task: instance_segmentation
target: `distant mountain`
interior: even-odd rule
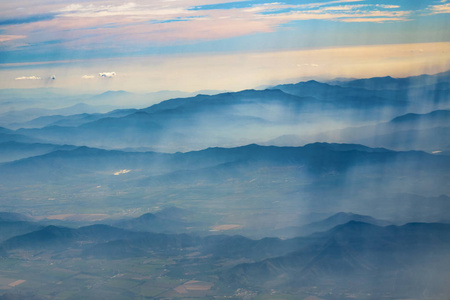
[[[14,134],[14,131],[3,127],[0,127],[0,134]]]
[[[152,113],[159,111],[173,110],[178,108],[183,108],[183,112],[200,112],[204,110],[216,110],[219,108],[233,105],[259,103],[268,103],[288,105],[301,105],[305,103],[301,100],[310,100],[308,99],[302,99],[295,96],[284,93],[279,90],[246,90],[238,92],[231,92],[214,95],[198,95],[194,97],[173,99],[167,100],[144,109],[145,112]]]
[[[89,114],[87,113],[64,116],[65,115],[55,115],[39,117],[28,122],[22,123],[9,124],[9,128],[15,129],[22,128],[40,128],[49,126],[72,127],[80,126],[80,125],[98,120],[104,118],[111,117],[116,118],[126,116],[133,113],[137,111],[137,109],[117,109],[104,114],[98,113]]]
[[[112,90],[108,91],[107,91],[93,97],[94,98],[103,98],[110,99],[116,97],[126,97],[134,94],[132,93],[121,90],[115,91],[110,91]]]
[[[28,136],[36,136],[53,143],[72,143],[80,145],[86,144],[88,145],[109,146],[113,145],[116,147],[132,147],[138,145],[151,145],[153,140],[157,140],[164,134],[160,125],[154,122],[150,116],[144,112],[139,111],[123,117],[106,117],[82,124],[76,127],[60,126],[53,125],[39,129],[19,129],[16,133],[24,134]]]
[[[65,145],[44,144],[40,143],[22,143],[14,141],[10,141],[8,142],[0,143],[0,163],[5,162],[12,161],[29,157],[41,155],[55,151],[60,150],[72,150],[76,148],[75,146]]]
[[[137,236],[137,234],[121,229],[105,225],[94,225],[83,227],[77,229],[50,225],[36,231],[13,237],[5,241],[1,245],[1,247],[7,250],[20,249],[31,249],[35,250],[44,249],[66,249],[80,242],[87,243],[98,243],[123,238],[132,237],[133,235]]]
[[[277,238],[264,238],[256,240],[237,235],[232,236],[220,235],[213,235],[204,237],[202,249],[201,251],[206,255],[212,255],[213,258],[218,260],[226,258],[230,259],[245,259],[258,260],[287,254],[297,250],[313,242],[317,241],[317,237],[312,236],[308,237],[294,238],[284,240]]]
[[[108,105],[94,106],[83,103],[78,103],[69,107],[57,109],[51,109],[31,108],[19,111],[12,111],[4,113],[0,115],[1,124],[4,126],[13,123],[21,123],[29,121],[38,117],[44,116],[57,115],[70,115],[86,113],[94,113],[110,111],[116,107]]]
[[[181,147],[199,149],[214,144],[236,143],[238,139],[249,140],[256,133],[260,134],[262,128],[276,128],[285,124],[291,125],[301,122],[309,122],[301,117],[305,114],[311,119],[311,114],[322,113],[324,109],[334,114],[332,118],[339,118],[343,117],[335,110],[366,110],[375,103],[377,107],[392,106],[397,107],[401,101],[388,101],[360,96],[356,100],[345,95],[342,100],[330,99],[318,99],[313,97],[293,95],[276,89],[259,91],[251,90],[213,95],[198,95],[194,97],[173,99],[167,100],[138,111],[133,114],[128,112],[116,117],[106,115],[84,118],[69,119],[56,121],[41,129],[19,129],[17,133],[35,137],[57,144],[66,143],[99,147],[119,148],[134,147],[164,147],[166,151],[179,151]],[[316,118],[312,118],[316,123],[320,118],[321,114]],[[315,83],[306,83],[310,89]],[[360,114],[354,114],[355,118],[361,118]],[[370,116],[375,117],[376,113],[371,112]]]
[[[25,234],[42,229],[44,227],[41,225],[33,222],[25,221],[5,221],[1,217],[0,224],[0,242],[2,242],[13,237]]]
[[[432,292],[440,295],[446,287],[440,276],[448,276],[449,262],[446,258],[450,244],[450,225],[434,223],[414,223],[401,226],[380,227],[365,223],[352,221],[343,225],[338,226],[323,234],[319,240],[308,245],[297,251],[287,255],[268,259],[255,263],[237,265],[226,274],[227,280],[239,285],[255,286],[267,289],[281,289],[293,291],[312,284],[321,287],[326,286],[351,290],[354,294],[365,293],[370,290],[378,295],[388,293],[396,295],[418,295],[432,286],[437,289]],[[387,290],[381,287],[390,280],[397,278],[398,284]],[[406,290],[402,283],[407,282],[418,282],[413,290]],[[432,278],[436,280],[431,286],[429,281],[415,281],[426,278]],[[420,269],[435,270],[426,274],[421,274]],[[441,266],[439,259],[444,259]]]
[[[345,87],[323,83],[312,80],[307,82],[302,82],[295,84],[288,84],[275,86],[273,89],[278,89],[286,93],[303,97],[313,97],[319,99],[322,105],[331,105],[337,108],[343,108],[366,109],[380,107],[385,107],[406,106],[408,103],[406,97],[395,97],[390,93],[382,92],[384,93],[375,92],[361,88]]]
[[[275,139],[270,140],[264,143],[268,145],[289,146],[289,145],[296,146],[304,144],[310,140],[329,141],[344,143],[350,143],[363,144],[372,147],[382,147],[397,150],[421,150],[430,152],[439,150],[444,151],[448,150],[450,146],[446,139],[442,139],[446,134],[450,125],[450,115],[449,110],[436,110],[428,113],[420,114],[411,113],[398,116],[387,122],[381,122],[374,125],[369,125],[356,127],[352,127],[324,132],[309,136],[289,135],[281,136]]]
[[[430,128],[433,127],[450,125],[450,110],[437,110],[428,113],[420,114],[411,113],[397,117],[391,120],[390,123],[396,126],[407,126],[410,128],[422,128],[426,127]]]
[[[42,155],[0,165],[0,173],[9,175],[1,177],[5,180],[49,180],[56,179],[61,180],[82,174],[98,174],[102,172],[110,176],[118,170],[134,170],[125,176],[140,176],[140,185],[156,180],[153,184],[167,184],[186,180],[191,181],[200,179],[210,181],[232,176],[246,176],[245,173],[252,172],[261,167],[305,166],[305,170],[313,174],[322,174],[330,172],[344,172],[350,168],[360,165],[369,165],[378,166],[390,164],[400,161],[406,166],[411,163],[423,165],[423,170],[432,169],[436,172],[443,169],[450,163],[446,156],[437,156],[419,152],[396,152],[383,149],[374,149],[359,145],[315,143],[300,147],[267,147],[254,145],[232,148],[210,148],[205,150],[184,153],[164,154],[149,152],[133,152],[111,151],[82,147],[68,151],[57,151]],[[145,180],[142,175],[153,176]],[[140,173],[135,173],[136,168]]]
[[[167,233],[181,233],[202,231],[206,225],[197,221],[197,222],[189,221],[194,214],[194,213],[188,210],[172,206],[168,206],[154,213],[147,213],[135,218],[128,218],[113,223],[114,226],[130,230],[144,232]]]
[[[0,212],[0,222],[9,222],[28,221],[32,221],[32,218],[28,216],[22,214],[9,212]]]
[[[369,89],[373,90],[388,89],[388,90],[403,89],[420,86],[437,85],[441,83],[447,83],[447,88],[450,81],[450,71],[444,72],[432,75],[422,75],[403,78],[393,78],[389,76],[383,77],[379,77],[364,79],[359,79],[341,82],[335,82],[335,84],[348,87],[355,87]]]
[[[2,130],[4,131],[0,131],[0,142],[4,143],[5,142],[10,142],[29,143],[37,143],[42,142],[41,140],[31,137],[18,134],[15,133],[10,131]]]
[[[371,146],[381,146],[393,149],[403,150],[408,149],[423,150],[431,152],[438,151],[445,151],[450,149],[450,141],[442,137],[449,136],[450,135],[450,127],[436,127],[434,128],[428,128],[419,130],[415,129],[407,130],[401,130],[393,132],[394,133],[381,134],[366,138],[359,139],[358,142]]]
[[[211,256],[214,260],[229,259],[262,259],[286,254],[314,241],[316,237],[309,237],[284,240],[273,238],[266,238],[258,240],[254,240],[241,236],[212,235],[201,238],[197,236],[185,234],[167,234],[148,232],[136,232],[99,224],[95,225],[82,227],[77,229],[59,226],[44,226],[29,223],[27,228],[25,222],[16,222],[16,228],[7,223],[9,229],[15,229],[8,235],[18,234],[2,242],[0,246],[7,251],[21,249],[35,251],[58,251],[62,256],[66,250],[75,249],[81,249],[83,257],[92,257],[112,259],[119,259],[133,257],[144,257],[153,253],[158,253],[165,256],[178,254],[185,248],[195,249],[204,255]],[[0,221],[0,230],[3,224]],[[144,214],[144,218],[149,217]]]
[[[402,78],[383,77],[353,80],[337,81],[328,82],[328,84],[315,81],[302,82],[295,84],[276,85],[273,89],[279,89],[287,93],[299,96],[310,96],[319,99],[325,103],[334,102],[336,107],[341,107],[368,108],[373,109],[377,107],[385,107],[394,106],[423,111],[442,108],[447,108],[450,101],[450,90],[449,88],[450,78],[449,71],[434,75],[424,75]],[[402,109],[397,109],[390,112],[402,113]],[[389,111],[385,109],[385,116]]]
[[[62,253],[67,250],[74,249],[83,249],[82,256],[114,259],[119,258],[142,256],[150,255],[150,253],[159,252],[166,255],[173,251],[177,252],[186,247],[196,247],[201,246],[201,240],[196,237],[184,234],[161,234],[146,232],[136,232],[100,224],[76,228],[71,228],[51,225],[25,234],[15,236],[3,241],[0,245],[1,249],[8,251],[19,249],[35,251],[58,251]]]
[[[308,81],[295,84],[280,85],[264,90],[247,90],[209,95],[198,95],[193,97],[169,99],[140,110],[118,110],[110,114],[73,115],[69,117],[40,118],[27,123],[13,124],[11,128],[25,127],[29,129],[19,129],[17,133],[42,139],[49,143],[85,145],[92,147],[111,148],[126,148],[149,147],[166,152],[196,150],[213,145],[224,146],[235,146],[239,144],[256,142],[268,137],[267,132],[275,139],[277,132],[294,135],[294,128],[298,128],[303,137],[310,135],[327,124],[342,126],[342,121],[351,124],[392,118],[411,111],[435,110],[447,106],[450,100],[450,91],[442,87],[438,91],[430,86],[413,89],[368,89],[360,87],[332,85],[315,81]],[[122,100],[138,96],[122,91],[110,91],[95,97]],[[305,142],[317,141],[310,139]]]
[[[387,221],[382,220],[378,220],[370,216],[368,216],[351,213],[340,212],[333,215],[323,220],[317,221],[306,225],[295,227],[284,228],[277,230],[276,235],[286,237],[305,236],[314,233],[327,231],[339,225],[347,223],[351,221],[362,222],[374,225],[380,226],[384,226],[391,225],[391,223]]]
[[[355,130],[349,129],[347,133],[353,135],[353,141],[371,146],[378,146],[401,150],[409,149],[430,151],[444,151],[450,149],[450,143],[446,139],[442,139],[443,136],[447,136],[450,130],[450,110],[436,110],[428,113],[420,114],[415,114],[411,113],[397,117],[386,123],[383,123],[372,127],[356,129]],[[355,138],[360,134],[360,138]]]
[[[185,228],[190,226],[190,224],[179,219],[175,218],[174,219],[161,217],[155,214],[148,213],[136,218],[128,220],[123,220],[113,224],[117,227],[135,231],[154,232],[184,232],[188,230]]]

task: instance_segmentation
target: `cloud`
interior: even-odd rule
[[[93,79],[96,77],[93,75],[83,75],[82,78],[85,79]],[[102,73],[98,74],[101,76],[100,74]]]
[[[105,78],[112,78],[116,76],[116,73],[114,72],[103,72],[98,74],[100,75],[98,76]]]
[[[15,80],[40,80],[41,78],[37,76],[23,76],[15,78]]]
[[[319,65],[317,64],[311,63],[308,63],[304,64],[299,64],[296,66],[301,67],[319,67]]]
[[[123,169],[123,170],[118,171],[113,174],[117,176],[119,175],[128,173],[132,170]]]
[[[0,41],[10,41],[7,45],[13,49],[23,50],[35,53],[48,53],[54,49],[68,50],[64,53],[96,51],[122,55],[129,53],[145,53],[146,49],[164,46],[180,46],[200,42],[247,36],[262,33],[272,33],[286,30],[286,27],[297,21],[314,20],[324,20],[338,22],[395,22],[406,21],[412,16],[418,16],[415,12],[402,10],[398,5],[378,4],[368,4],[369,1],[355,0],[288,1],[284,2],[268,1],[205,0],[200,2],[195,0],[173,1],[144,1],[128,2],[91,0],[93,1],[75,1],[73,5],[65,1],[48,1],[48,6],[38,6],[39,11],[30,16],[14,18],[14,12],[24,4],[12,4],[9,13],[12,17],[0,21],[10,25],[1,28],[4,35],[0,35]],[[442,7],[448,4],[440,3]]]
[[[450,13],[450,3],[448,3],[446,4],[432,5],[428,7],[428,9],[430,12],[430,14],[435,14]],[[441,3],[445,3],[443,0]]]
[[[0,35],[0,42],[4,42],[12,40],[21,39],[28,37],[24,35]]]

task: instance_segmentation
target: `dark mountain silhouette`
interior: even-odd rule
[[[2,242],[10,238],[21,235],[29,233],[43,228],[43,226],[39,224],[31,222],[23,221],[0,221],[0,242]]]
[[[438,110],[427,113],[419,114],[411,113],[397,117],[388,122],[392,125],[397,127],[400,126],[403,128],[427,128],[441,126],[448,126],[450,123],[450,110]]]
[[[5,250],[22,249],[66,249],[80,243],[98,243],[123,238],[136,236],[139,234],[105,225],[100,224],[83,227],[77,229],[53,225],[47,226],[40,230],[31,232],[23,235],[16,236],[5,241],[1,245]]]

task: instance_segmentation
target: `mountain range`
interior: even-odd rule
[[[303,143],[316,141],[366,143],[371,146],[400,149],[433,150],[447,151],[448,145],[438,141],[437,137],[448,130],[448,116],[442,108],[447,108],[450,100],[449,89],[444,86],[450,81],[446,72],[438,75],[405,79],[383,78],[364,79],[365,85],[356,80],[330,84],[311,81],[277,86],[263,90],[248,90],[210,95],[198,95],[193,97],[169,99],[142,109],[120,109],[105,113],[88,114],[85,108],[82,114],[73,113],[69,115],[57,114],[38,118],[21,123],[9,123],[9,128],[18,129],[15,133],[32,137],[53,144],[71,144],[105,148],[151,147],[164,152],[198,150],[212,145],[223,146],[234,146],[267,140],[268,136],[274,138],[288,133],[298,136]],[[393,142],[401,135],[407,136],[404,147]],[[122,97],[129,95],[122,91],[113,93],[114,97]],[[357,129],[354,125],[368,123],[375,124]],[[330,127],[349,128],[339,131],[330,131]],[[104,93],[101,97],[109,97],[111,93]],[[411,115],[411,111],[417,113],[415,118]],[[420,102],[416,99],[429,99]],[[424,116],[419,120],[418,113]],[[389,86],[383,89],[383,83]]]
[[[0,198],[0,263],[0,297],[75,299],[169,299],[182,298],[279,299],[446,300],[450,292],[447,282],[450,277],[450,196],[450,145],[447,138],[450,128],[450,71],[438,74],[398,78],[337,79],[326,83],[310,81],[232,92],[206,91],[202,94],[167,91],[145,94],[111,91],[96,95],[81,95],[56,89],[0,90]]]
[[[254,240],[239,236],[211,235],[202,237],[190,234],[168,234],[132,231],[100,224],[76,228],[49,226],[38,228],[31,232],[9,238],[0,244],[4,257],[13,254],[20,250],[27,250],[38,254],[49,253],[57,259],[66,259],[78,257],[85,259],[119,259],[143,257],[162,257],[178,256],[178,263],[172,266],[166,266],[174,273],[180,267],[187,271],[199,264],[212,264],[225,261],[230,262],[212,271],[220,280],[233,287],[278,291],[297,293],[304,290],[313,284],[322,289],[333,289],[336,294],[350,292],[358,297],[370,293],[377,297],[389,295],[395,297],[416,297],[426,292],[437,297],[449,291],[444,279],[448,277],[450,258],[447,251],[450,246],[450,225],[439,223],[410,223],[400,226],[381,226],[359,221],[363,219],[382,224],[387,224],[367,216],[340,213],[310,226],[316,227],[320,224],[330,225],[336,221],[351,220],[324,231],[307,236],[283,240],[276,238],[268,238]],[[194,253],[209,258],[206,260],[199,260]],[[161,214],[172,213],[176,210],[172,208]],[[419,272],[422,268],[428,269],[427,273]],[[242,258],[251,262],[241,263]],[[411,289],[410,282],[417,282]],[[397,281],[395,285],[389,284],[393,280]]]
[[[447,251],[450,241],[448,233],[449,224],[437,224],[413,223],[400,226],[393,226],[381,227],[361,222],[352,221],[338,226],[325,233],[315,241],[299,250],[280,257],[266,259],[259,262],[237,265],[225,274],[227,279],[241,285],[258,286],[265,289],[289,289],[297,292],[303,288],[313,285],[324,287],[336,286],[340,290],[347,290],[356,295],[372,291],[376,293],[384,292],[393,296],[414,297],[431,290],[436,295],[443,295],[448,294],[448,289],[443,283],[448,276],[448,265],[450,261]],[[413,288],[409,283],[413,281],[417,283]],[[422,273],[423,267],[427,270],[426,274]],[[388,284],[395,280],[396,284]]]

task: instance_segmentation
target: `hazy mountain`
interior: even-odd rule
[[[4,130],[0,130],[0,142],[4,143],[5,142],[10,142],[29,143],[37,143],[42,142],[41,140],[31,137],[18,134],[14,133],[14,131]]]
[[[123,220],[113,224],[117,227],[136,231],[155,232],[186,232],[188,227],[192,226],[192,225],[177,218],[170,218],[158,216],[157,214],[148,213],[140,216],[140,217],[128,220]]]
[[[19,123],[9,124],[9,128],[15,129],[22,128],[40,128],[48,126],[74,127],[79,126],[83,124],[95,121],[103,118],[112,117],[116,118],[126,116],[133,113],[137,111],[137,109],[117,109],[106,113],[97,113],[89,114],[87,113],[71,115],[66,116],[62,115],[55,115],[39,117],[30,121],[23,123]]]
[[[433,127],[447,125],[450,123],[450,110],[437,110],[428,113],[422,114],[417,114],[411,113],[407,114],[397,117],[390,121],[391,124],[395,124],[395,126],[405,126],[412,127],[410,126],[416,127],[420,126]]]
[[[383,121],[411,111],[416,111],[419,104],[422,110],[442,107],[450,98],[446,89],[442,89],[439,95],[429,94],[432,89],[412,91],[408,89],[402,90],[373,90],[356,87],[346,87],[311,81],[294,84],[281,85],[265,90],[248,90],[210,95],[198,95],[193,97],[169,99],[140,110],[117,110],[108,114],[73,115],[63,118],[57,116],[33,120],[27,123],[15,124],[10,126],[29,128],[18,130],[17,133],[39,138],[50,143],[85,145],[93,147],[114,148],[151,147],[166,152],[196,150],[213,145],[230,146],[258,141],[269,136],[276,137],[276,133],[293,134],[300,131],[305,143],[318,140],[328,141],[315,134],[336,126],[359,124],[371,121]],[[126,98],[131,95],[123,91],[105,93],[97,97],[104,98]],[[428,118],[443,119],[435,113]],[[393,122],[398,128],[401,122]],[[345,130],[339,134],[345,136]],[[388,134],[392,132],[382,132]]]
[[[188,210],[176,207],[170,206],[154,213],[147,213],[135,218],[121,220],[112,224],[117,227],[135,231],[141,231],[163,233],[176,233],[191,232],[199,229],[200,224],[190,221],[189,218],[193,216],[192,212]]]
[[[399,78],[385,77],[353,80],[347,81],[334,81],[327,84],[314,81],[302,82],[295,84],[278,85],[273,88],[282,90],[287,93],[300,96],[310,96],[315,97],[327,103],[334,102],[335,107],[339,107],[370,108],[375,115],[379,114],[374,110],[378,107],[385,107],[385,117],[394,113],[408,112],[399,108],[403,107],[411,110],[423,112],[429,110],[447,108],[450,100],[449,77],[449,71],[434,75],[426,75],[404,78]],[[397,109],[391,110],[389,114],[386,108],[397,106]]]
[[[423,150],[431,152],[438,151],[445,151],[450,149],[450,140],[442,138],[450,135],[450,127],[436,127],[434,128],[428,128],[419,130],[415,129],[407,130],[400,130],[392,133],[376,135],[369,138],[363,138],[356,141],[371,146],[379,146],[401,150],[408,149]]]
[[[286,237],[305,236],[317,232],[322,232],[327,231],[339,225],[347,223],[351,221],[362,222],[374,225],[380,226],[384,226],[391,225],[391,222],[376,219],[370,216],[363,215],[351,213],[340,212],[333,215],[325,219],[301,226],[284,228],[280,229],[276,231],[276,235]]]
[[[32,218],[23,214],[10,212],[0,212],[0,221],[3,222],[11,222],[28,221],[32,221]]]
[[[298,223],[295,215],[307,212],[325,212],[329,214],[343,210],[375,215],[378,219],[409,220],[410,214],[422,211],[434,216],[434,220],[443,220],[446,215],[442,208],[446,201],[434,202],[439,205],[436,210],[429,210],[429,201],[415,201],[413,209],[403,209],[401,214],[393,215],[397,207],[410,207],[412,199],[402,201],[403,206],[397,206],[397,195],[402,194],[422,195],[426,197],[448,193],[448,170],[450,166],[450,157],[414,151],[399,152],[356,145],[316,143],[300,147],[268,147],[253,145],[231,148],[213,148],[183,153],[164,154],[152,152],[137,152],[111,151],[82,147],[68,151],[57,151],[0,165],[0,177],[3,187],[2,198],[14,199],[15,206],[29,205],[29,201],[21,200],[18,196],[28,197],[33,196],[34,202],[58,210],[68,201],[77,207],[87,205],[94,207],[93,211],[112,212],[126,204],[129,208],[170,205],[192,209],[206,214],[219,213],[217,223],[243,225],[242,232],[233,230],[234,234],[271,232],[275,229],[303,225]],[[65,195],[69,190],[74,193],[76,200],[66,198],[47,200],[50,196],[38,188],[43,184],[50,186],[55,193]],[[95,201],[85,200],[85,193],[90,195]],[[274,222],[268,223],[263,220],[273,217]],[[261,207],[271,208],[264,211],[257,211]],[[86,186],[85,190],[79,190],[78,186]],[[208,218],[210,225],[214,214]],[[284,216],[276,220],[276,215]],[[230,205],[224,206],[224,201]]]
[[[354,101],[345,96],[346,101],[350,101],[348,105],[343,102],[330,99],[318,99],[307,96],[301,97],[285,93],[279,90],[246,90],[233,93],[225,93],[211,96],[201,95],[189,98],[181,98],[164,101],[141,110],[133,114],[127,113],[120,117],[113,118],[107,115],[96,116],[97,120],[83,118],[74,120],[60,120],[40,129],[20,129],[18,133],[40,138],[52,143],[68,143],[100,147],[118,148],[135,147],[163,147],[164,151],[170,151],[184,149],[197,149],[206,147],[212,144],[219,145],[231,144],[236,145],[241,140],[255,140],[264,133],[261,129],[282,130],[283,126],[297,126],[297,124],[305,124],[304,128],[312,131],[311,124],[318,127],[323,117],[329,122],[343,121],[343,114],[335,110],[345,110],[351,121],[363,118],[376,118],[376,113],[372,112],[366,116],[355,113],[355,110],[367,109],[366,104],[358,105],[362,98]],[[379,107],[392,105],[392,100],[387,104],[383,100]],[[329,111],[326,117],[321,114],[325,108]],[[370,104],[379,101],[371,99]],[[310,86],[314,83],[304,83]],[[92,121],[83,124],[87,120]]]
[[[337,289],[350,290],[355,294],[371,292],[379,294],[390,294],[414,297],[419,295],[429,288],[433,288],[433,294],[438,295],[447,289],[442,278],[448,277],[450,262],[447,252],[450,246],[450,225],[433,223],[414,223],[401,226],[380,227],[365,223],[352,221],[334,228],[321,236],[320,240],[309,245],[300,250],[284,256],[264,260],[256,263],[239,265],[230,270],[227,274],[229,280],[241,285],[259,286],[265,289],[278,288],[294,291],[313,284],[321,288],[326,286]],[[382,286],[393,279],[397,278],[399,284],[392,286],[387,290]],[[429,270],[428,274],[413,273],[418,271],[422,268]],[[418,281],[412,290],[410,283],[420,279],[425,281]],[[424,280],[428,276],[436,281]]]
[[[397,149],[401,150],[410,149],[431,151],[444,150],[450,149],[450,143],[441,137],[448,135],[450,123],[450,110],[437,110],[423,114],[408,114],[397,117],[386,123],[382,123],[372,127],[350,128],[342,131],[342,137],[347,137],[356,142],[365,144],[371,146],[386,147],[392,149]]]
[[[393,78],[389,76],[383,77],[379,77],[364,79],[358,79],[347,81],[335,81],[334,83],[342,86],[351,87],[355,87],[369,89],[374,90],[389,89],[387,90],[404,89],[420,86],[426,86],[435,85],[439,86],[440,83],[446,83],[448,88],[448,82],[450,82],[450,71],[444,72],[432,75],[424,75],[414,76],[403,78]]]
[[[28,249],[32,250],[41,249],[66,249],[78,243],[97,243],[134,236],[132,232],[117,228],[105,225],[94,225],[83,227],[77,229],[50,225],[36,231],[13,237],[5,241],[1,245],[5,250],[22,249]]]
[[[371,109],[386,106],[386,107],[405,106],[408,104],[405,97],[397,98],[389,93],[379,93],[361,88],[345,87],[323,83],[312,80],[307,82],[300,82],[296,84],[288,84],[275,86],[273,89],[279,89],[286,93],[303,97],[307,96],[317,98],[325,105],[331,105],[337,108],[348,108]]]
[[[166,184],[183,181],[208,180],[218,180],[231,176],[252,176],[245,173],[253,172],[262,167],[302,166],[311,174],[322,174],[330,172],[345,172],[351,168],[357,166],[370,165],[379,167],[399,162],[404,168],[421,165],[423,170],[432,170],[438,174],[450,163],[446,156],[436,156],[418,152],[396,152],[383,149],[374,149],[358,145],[316,143],[300,147],[269,147],[252,145],[234,148],[210,148],[205,150],[183,153],[170,154],[112,151],[82,147],[68,151],[57,151],[42,155],[0,165],[0,171],[8,176],[1,176],[6,180],[49,180],[56,179],[61,180],[83,174],[103,172],[110,176],[118,170],[139,170],[138,174],[129,173],[130,176],[153,175],[146,182],[154,181]],[[145,179],[140,179],[140,184],[144,184]]]
[[[91,259],[128,259],[149,258],[153,260],[158,258],[173,259],[174,263],[164,266],[172,277],[182,271],[188,274],[194,270],[202,270],[234,289],[241,288],[263,291],[296,293],[304,292],[314,286],[320,290],[329,289],[337,297],[347,297],[349,292],[357,298],[392,296],[397,297],[417,297],[425,292],[433,298],[448,292],[446,281],[450,264],[448,252],[450,245],[450,224],[430,223],[411,223],[401,226],[378,226],[362,222],[350,221],[323,232],[300,238],[287,239],[269,238],[254,240],[241,236],[216,235],[201,237],[185,234],[161,234],[145,232],[135,232],[104,225],[97,225],[74,228],[48,226],[35,231],[13,237],[0,244],[3,257],[22,249],[42,257],[50,254],[55,259],[83,258],[82,262],[87,262]],[[380,222],[368,216],[339,213],[313,226],[329,225],[351,218]],[[395,285],[389,284],[395,280]]]
[[[43,116],[58,115],[71,115],[85,113],[94,113],[112,111],[115,107],[110,105],[94,106],[83,103],[78,103],[68,107],[56,109],[30,108],[23,110],[6,112],[0,115],[1,123],[3,126],[7,126],[8,124],[21,123]],[[17,127],[17,124],[12,126]]]
[[[71,150],[76,148],[75,146],[65,145],[44,144],[40,143],[22,143],[14,141],[10,141],[8,142],[0,143],[0,163],[5,162],[12,161],[29,157],[41,155],[55,151],[60,150]]]
[[[29,233],[43,228],[43,226],[39,224],[27,221],[4,221],[2,217],[2,220],[0,220],[0,242],[2,242],[6,240],[15,236],[17,236]]]
[[[313,135],[297,135],[293,134],[280,136],[263,143],[265,145],[288,146],[297,146],[305,144],[312,140],[331,142],[350,143],[363,144],[372,147],[381,147],[398,150],[411,150],[438,151],[436,150],[446,151],[450,146],[446,139],[441,138],[447,135],[448,128],[450,125],[450,115],[449,110],[437,110],[427,113],[419,114],[411,113],[399,116],[387,122],[381,122],[376,124],[356,127],[349,127],[320,133]]]
[[[217,109],[221,107],[225,107],[234,105],[258,103],[279,103],[289,105],[301,105],[303,100],[308,100],[306,99],[302,99],[295,96],[284,93],[279,90],[243,90],[245,91],[223,93],[215,95],[202,95],[200,94],[194,97],[186,98],[180,98],[167,100],[144,109],[145,112],[151,113],[159,111],[172,110],[179,108],[183,108],[183,112],[200,112],[203,110]]]

